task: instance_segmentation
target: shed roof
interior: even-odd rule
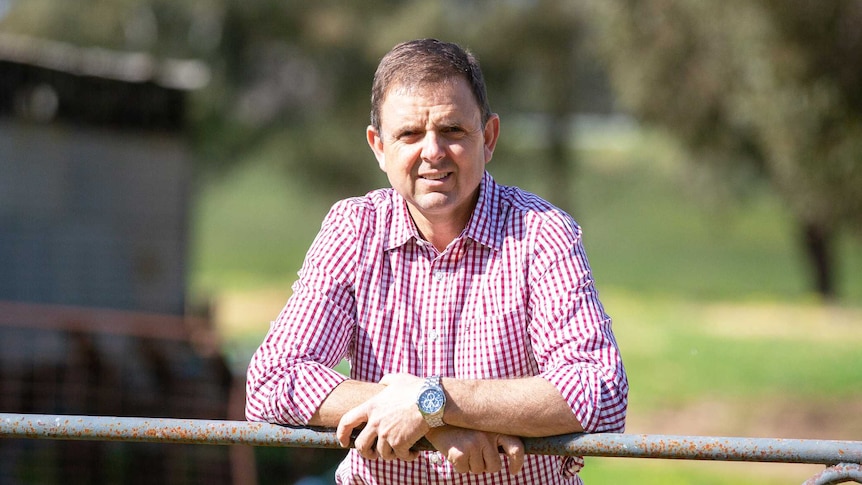
[[[151,82],[164,88],[180,90],[195,90],[203,87],[210,81],[210,71],[202,61],[185,59],[157,59],[147,53],[114,51],[102,48],[88,47],[80,47],[67,43],[5,33],[0,33],[0,60],[41,67],[74,75],[95,77],[131,83]]]
[[[140,131],[181,131],[185,125],[186,109],[185,97],[189,91],[203,87],[209,81],[209,71],[205,64],[196,60],[158,59],[144,53],[126,53],[97,48],[83,48],[64,43],[0,33],[0,116],[10,116],[14,118],[45,123],[61,121],[79,125],[103,126]]]

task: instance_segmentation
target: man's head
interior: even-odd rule
[[[456,44],[441,41],[434,39],[422,39],[405,42],[395,46],[381,61],[374,76],[371,101],[371,125],[379,131],[381,106],[389,91],[394,87],[411,88],[424,84],[438,83],[452,78],[463,77],[468,83],[481,111],[482,123],[486,123],[492,114],[489,103],[484,80],[478,61],[473,55]]]
[[[480,70],[475,59],[458,46],[433,40],[420,40],[398,45],[384,57],[375,77],[372,99],[372,123],[366,130],[367,140],[382,170],[386,173],[391,185],[404,199],[420,233],[441,250],[464,229],[476,204],[486,164],[491,160],[499,134],[500,121],[497,115],[490,112]]]

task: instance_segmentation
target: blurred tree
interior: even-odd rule
[[[621,100],[638,118],[667,128],[688,147],[695,162],[726,175],[743,172],[766,177],[786,202],[800,226],[803,248],[812,269],[814,289],[828,299],[835,295],[834,242],[840,228],[849,227],[858,231],[862,224],[862,74],[862,0],[836,0],[824,3],[814,0],[729,0],[725,2],[703,2],[684,0],[615,0],[591,2],[596,11],[597,41]]]
[[[543,0],[532,2],[499,2],[487,0],[426,2],[417,0],[380,1],[359,5],[349,2],[325,2],[308,6],[294,5],[280,15],[270,10],[252,21],[248,8],[227,17],[241,20],[225,29],[234,40],[225,43],[234,52],[245,42],[257,47],[242,50],[253,53],[227,72],[245,72],[256,63],[271,62],[271,69],[288,69],[284,56],[275,54],[269,62],[263,53],[273,48],[272,39],[281,39],[302,62],[295,72],[306,76],[308,89],[296,98],[296,106],[269,107],[280,123],[260,122],[251,146],[260,146],[260,139],[270,139],[275,150],[294,155],[285,159],[292,174],[303,174],[313,181],[322,181],[340,194],[355,194],[359,187],[374,187],[386,182],[368,155],[362,123],[367,119],[371,80],[379,58],[397,42],[422,37],[437,37],[458,42],[476,52],[483,64],[495,109],[516,113],[540,114],[542,139],[537,143],[541,148],[531,166],[543,173],[549,199],[569,210],[573,205],[570,183],[575,162],[571,145],[573,115],[578,107],[577,85],[584,76],[577,68],[589,63],[581,43],[579,24],[583,22],[584,9],[566,0]],[[495,163],[505,163],[511,151],[504,142]],[[275,78],[287,80],[288,76],[261,75],[260,82],[270,86]],[[279,97],[262,92],[260,100],[270,103]],[[245,111],[255,116],[268,111],[262,106]],[[261,22],[274,24],[268,34],[261,34]],[[251,42],[243,29],[256,31],[258,40]],[[503,140],[514,140],[517,135],[508,131]],[[294,89],[304,83],[295,81],[286,84]],[[236,55],[222,54],[222,58],[237,59]],[[582,70],[595,77],[595,70]],[[266,132],[278,131],[277,138]]]
[[[457,42],[475,52],[483,66],[492,106],[502,117],[502,134],[493,163],[516,169],[522,179],[535,174],[544,195],[555,204],[570,211],[574,211],[575,199],[572,183],[577,167],[574,124],[575,114],[579,112],[608,113],[612,108],[606,82],[585,42],[584,34],[589,12],[582,3],[563,0],[508,1],[486,0],[457,1],[449,0],[440,2],[402,1],[385,16],[388,29],[380,29],[373,43],[375,52],[384,52],[398,41],[427,36],[433,36]],[[515,126],[529,126],[521,133]],[[532,152],[523,146],[536,147]]]
[[[573,148],[573,122],[576,111],[583,107],[578,97],[583,79],[591,60],[586,55],[583,39],[583,24],[587,22],[585,10],[581,3],[564,0],[538,0],[531,2],[508,2],[493,9],[491,2],[486,2],[483,9],[488,19],[475,29],[472,41],[484,54],[482,59],[492,72],[503,73],[501,84],[512,110],[541,115],[539,132],[544,136],[538,143],[545,148],[540,156],[545,167],[542,171],[548,185],[546,196],[557,205],[569,211],[574,211],[574,194],[570,185],[578,165]]]
[[[570,184],[575,163],[571,145],[573,114],[581,101],[576,95],[587,63],[581,38],[584,10],[576,1],[552,0],[500,2],[488,0],[426,2],[417,0],[372,0],[361,3],[340,1],[302,2],[295,0],[67,0],[30,0],[16,2],[0,28],[83,44],[130,50],[144,50],[160,56],[191,56],[207,61],[215,73],[210,87],[201,94],[193,125],[202,161],[208,167],[229,166],[257,151],[280,161],[286,172],[342,196],[386,183],[366,147],[363,127],[368,116],[371,79],[378,60],[394,43],[418,37],[438,37],[459,42],[475,51],[484,64],[494,109],[511,113],[528,113],[541,139],[528,141],[540,148],[531,154],[530,167],[542,173],[548,198],[568,210],[573,206]],[[505,164],[507,148],[516,145],[524,135],[507,130],[496,163]]]
[[[347,2],[303,2],[292,0],[72,0],[61,2],[50,0],[15,1],[0,24],[2,30],[88,46],[147,52],[160,57],[193,57],[206,61],[214,72],[210,87],[198,94],[191,126],[202,167],[208,170],[230,167],[261,152],[279,160],[288,174],[306,178],[339,193],[371,184],[369,174],[376,174],[375,163],[357,164],[357,153],[366,153],[362,119],[367,117],[371,77],[376,62],[367,47],[374,34],[365,27],[391,2],[384,0],[363,3]]]
[[[218,42],[219,7],[221,0],[75,0],[59,2],[51,0],[11,0],[5,16],[0,19],[0,28],[5,31],[72,43],[83,46],[90,45],[119,50],[146,51],[156,55],[164,55],[176,57],[198,56],[211,51]]]

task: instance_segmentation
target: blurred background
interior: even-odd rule
[[[432,36],[460,43],[476,53],[486,75],[492,108],[502,117],[501,141],[489,170],[501,183],[519,185],[570,211],[580,224],[601,297],[612,317],[631,383],[628,432],[862,440],[862,88],[862,0],[771,0],[708,2],[677,0],[332,1],[242,0],[0,0],[0,412],[26,412],[242,419],[244,372],[250,356],[287,299],[305,252],[332,202],[387,185],[365,141],[372,75],[378,61],[396,42]],[[329,483],[342,451],[5,440],[0,441],[0,484],[109,483]],[[588,458],[582,476],[588,484],[649,483],[745,484],[798,483],[822,469],[805,465],[709,463]]]

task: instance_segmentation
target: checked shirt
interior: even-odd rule
[[[514,187],[498,185],[487,171],[481,183],[478,203],[464,232],[441,253],[420,237],[403,198],[392,189],[382,189],[335,203],[308,253],[289,300],[251,360],[248,371],[246,413],[249,420],[304,426],[327,395],[346,377],[331,368],[348,358],[351,379],[376,382],[389,373],[474,379],[503,379],[538,375],[555,385],[587,432],[620,432],[624,429],[628,384],[609,318],[599,300],[581,238],[581,229],[569,215],[534,195]],[[580,483],[577,472],[584,463],[580,457],[529,456],[520,475],[510,477],[505,469],[497,474],[457,474],[438,452],[422,452],[417,461],[367,461],[351,450],[337,473],[339,483],[423,484],[430,483]]]

